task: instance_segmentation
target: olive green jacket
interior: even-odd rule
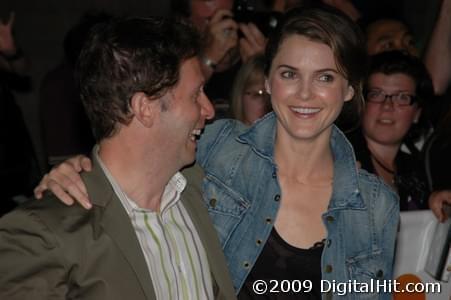
[[[131,222],[127,214],[97,162],[93,158],[93,171],[81,174],[94,208],[88,211],[78,205],[66,206],[49,194],[40,201],[32,201],[0,219],[0,299],[40,300],[59,299],[107,300],[122,299],[155,299],[153,287],[146,262]],[[220,244],[206,209],[201,200],[201,184],[203,173],[199,166],[195,166],[184,171],[188,184],[182,195],[182,200],[197,230],[206,252],[212,276],[214,294],[216,299],[236,299]]]

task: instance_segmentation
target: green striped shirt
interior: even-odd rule
[[[192,299],[196,300],[203,299],[213,299],[212,280],[205,250],[189,215],[180,200],[180,196],[186,185],[186,180],[181,173],[176,173],[171,179],[165,189],[161,200],[160,213],[138,207],[136,203],[125,194],[102,162],[98,157],[101,166],[126,211],[130,218],[145,257],[157,299]]]

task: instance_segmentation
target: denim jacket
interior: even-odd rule
[[[228,263],[235,289],[239,291],[263,248],[270,234],[280,205],[281,191],[277,176],[277,167],[274,160],[274,148],[276,129],[276,118],[274,113],[270,113],[249,128],[234,120],[219,120],[207,127],[198,146],[197,162],[204,168],[206,175],[203,182],[204,200],[217,231]],[[352,147],[339,129],[333,126],[330,145],[334,156],[334,177],[332,197],[327,211],[321,216],[327,229],[327,237],[321,261],[322,279],[328,281],[326,288],[332,286],[332,282],[349,282],[354,280],[358,283],[369,282],[373,279],[378,280],[392,280],[392,272],[396,234],[399,218],[399,202],[395,193],[378,178],[357,167]],[[365,293],[346,294],[345,299],[389,299],[389,294],[377,296]],[[340,293],[323,294],[325,299],[334,297]]]

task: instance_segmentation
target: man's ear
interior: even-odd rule
[[[136,92],[132,97],[130,103],[130,108],[133,113],[134,117],[145,127],[151,127],[157,114],[160,110],[160,105],[158,99],[151,99],[149,96],[142,92]]]

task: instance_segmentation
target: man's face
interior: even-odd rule
[[[193,24],[202,32],[203,32],[205,28],[209,21],[216,11],[220,9],[231,10],[233,6],[233,0],[190,0],[191,8],[191,14],[190,19]]]
[[[167,157],[173,157],[180,168],[189,164],[195,160],[195,155],[197,140],[201,131],[205,125],[205,121],[214,117],[214,110],[212,104],[203,92],[203,86],[205,81],[198,58],[190,58],[181,64],[179,80],[176,86],[165,94],[161,100],[165,102],[166,109],[161,110],[159,122],[159,131],[161,134],[161,142],[160,146],[164,147],[170,155]]]
[[[367,30],[367,50],[369,55],[372,55],[386,51],[395,50],[399,50],[404,51],[414,56],[418,56],[418,51],[414,43],[413,37],[406,26],[402,23],[396,20],[390,20],[380,20],[370,24]]]

